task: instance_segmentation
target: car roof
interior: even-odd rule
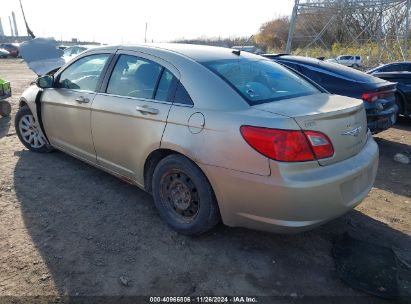
[[[147,51],[154,50],[157,52],[162,52],[167,53],[172,52],[192,59],[199,62],[204,62],[216,60],[234,59],[239,57],[232,52],[236,50],[227,48],[212,46],[190,44],[168,43],[149,43],[151,44],[129,45],[103,46],[93,49],[95,50],[99,48],[104,49],[118,49],[134,51]],[[260,56],[243,51],[239,54],[243,58],[253,59],[260,60],[265,59]]]
[[[383,82],[383,80],[361,72],[349,67],[335,63],[328,62],[320,60],[314,58],[298,56],[287,55],[285,56],[280,56],[273,59],[274,60],[283,61],[287,61],[293,63],[315,67],[319,69],[325,70],[332,73],[347,79],[358,82],[367,83],[371,82],[375,83],[379,82]]]

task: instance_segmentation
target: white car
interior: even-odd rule
[[[76,46],[70,46],[64,49],[64,52],[63,57],[67,63],[69,61],[80,54],[81,53],[89,49],[96,47],[95,45],[78,45]]]
[[[334,60],[332,61],[343,65],[351,67],[355,67],[357,68],[362,66],[362,57],[358,55],[341,55],[336,58],[335,61]]]

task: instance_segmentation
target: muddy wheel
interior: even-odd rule
[[[152,185],[154,201],[160,215],[163,219],[171,228],[180,233],[188,235],[197,235],[207,231],[217,224],[220,218],[219,211],[213,190],[207,179],[203,173],[195,164],[185,157],[178,155],[170,155],[159,162],[154,171]]]

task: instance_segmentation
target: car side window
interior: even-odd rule
[[[95,91],[98,81],[103,70],[107,62],[110,55],[108,54],[97,54],[84,57],[76,61],[68,67],[62,72],[58,78],[57,83],[58,88],[72,89],[90,91]]]
[[[180,104],[189,105],[193,105],[193,101],[187,91],[181,83],[171,72],[165,69],[161,77],[156,93],[155,99],[161,101],[168,101]]]
[[[302,74],[306,76],[306,77],[319,84],[321,84],[323,80],[322,74],[309,68],[305,66],[301,66],[301,68]]]
[[[176,92],[174,98],[174,103],[182,104],[187,105],[192,105],[194,104],[190,96],[187,91],[181,83],[182,82],[178,82]]]
[[[163,68],[162,66],[149,60],[134,56],[128,55],[121,55],[116,64],[111,75],[107,88],[106,93],[116,95],[149,99],[153,99],[156,87]]]
[[[297,64],[286,61],[278,61],[282,64],[283,64],[288,67],[298,72],[300,72],[299,66]]]
[[[408,71],[408,67],[407,64],[399,64],[398,67],[397,71],[402,71],[400,72]]]
[[[405,71],[404,65],[402,64],[394,64],[387,66],[380,69],[379,72],[394,72]]]
[[[160,80],[158,86],[155,97],[155,100],[172,102],[174,97],[177,83],[177,79],[174,76],[169,70],[165,69],[164,70]]]

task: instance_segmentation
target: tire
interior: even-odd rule
[[[0,100],[0,116],[6,117],[10,115],[11,111],[11,104],[4,100]]]
[[[220,215],[216,199],[212,188],[203,172],[190,160],[180,155],[170,155],[161,160],[155,168],[152,181],[152,189],[155,205],[162,219],[174,230],[182,234],[189,235],[199,235],[213,228],[220,221]]]
[[[404,107],[403,100],[402,96],[397,93],[395,96],[395,102],[398,107],[397,118],[400,114],[404,114]]]
[[[22,144],[32,152],[43,153],[49,152],[52,150],[47,141],[39,131],[35,124],[35,119],[30,110],[27,106],[23,106],[17,111],[15,118],[15,126],[16,132]]]

